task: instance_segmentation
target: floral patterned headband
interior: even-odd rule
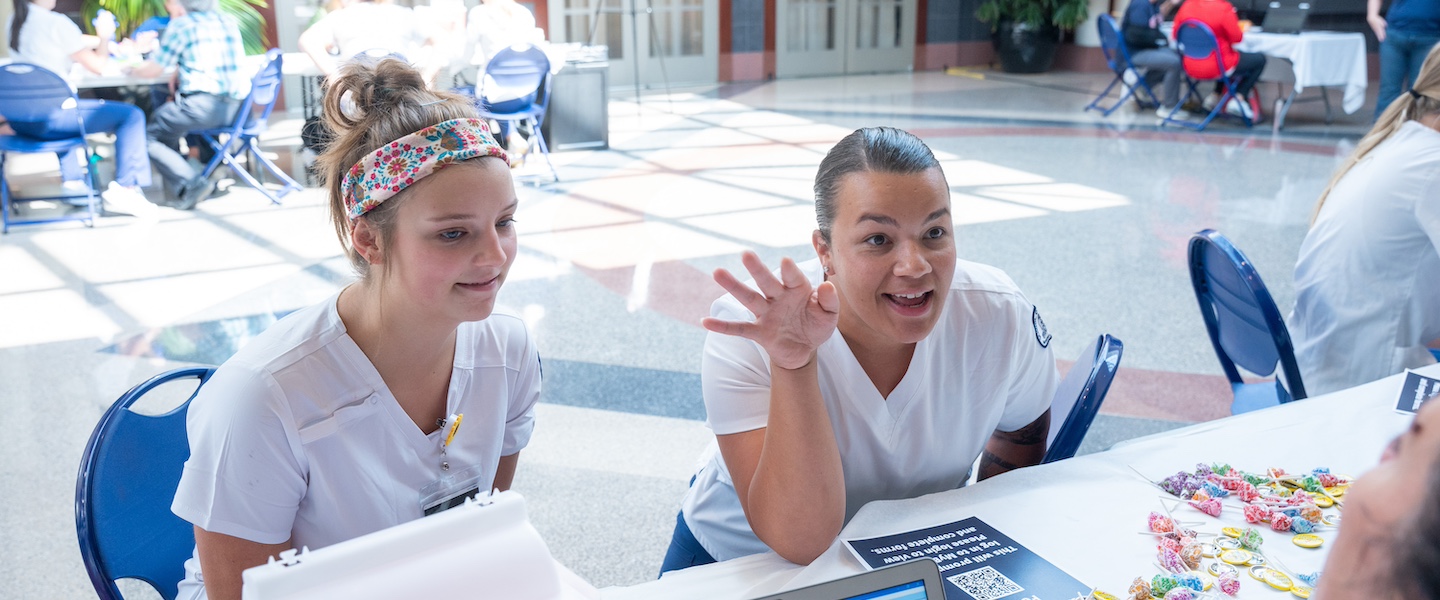
[[[421,179],[451,164],[477,157],[492,156],[508,161],[506,154],[492,137],[488,126],[482,119],[464,118],[446,121],[423,129],[387,144],[363,158],[350,169],[341,184],[341,192],[349,218],[353,221]]]

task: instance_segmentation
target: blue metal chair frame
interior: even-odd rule
[[[1052,405],[1052,427],[1047,450],[1041,463],[1048,463],[1073,457],[1079,448],[1103,401],[1118,369],[1123,352],[1123,343],[1117,338],[1107,334],[1100,336],[1088,346],[1057,388]],[[1065,408],[1065,415],[1057,414],[1057,409]]]
[[[252,80],[250,93],[237,111],[234,122],[226,127],[194,131],[216,152],[201,174],[208,177],[223,163],[250,186],[258,190],[274,204],[281,204],[280,199],[289,193],[303,189],[301,185],[263,155],[258,144],[258,137],[265,131],[278,94],[282,76],[282,53],[278,48],[266,52],[267,63]],[[260,166],[283,184],[277,195],[253,174],[239,164],[237,155],[248,151],[251,169]],[[257,174],[264,174],[257,169]]]
[[[1139,70],[1134,66],[1127,48],[1119,32],[1119,27],[1114,18],[1107,14],[1101,14],[1097,21],[1102,50],[1109,66],[1115,77],[1111,82],[1084,110],[1102,110],[1102,115],[1107,117],[1131,98],[1142,109],[1159,105],[1160,101]],[[1109,97],[1111,91],[1117,85],[1123,86],[1124,92],[1114,104],[1107,108],[1100,106],[1101,102]],[[1127,70],[1134,70],[1137,75],[1137,82],[1133,86],[1124,82],[1124,75]],[[1140,90],[1150,97],[1148,102],[1141,98]]]
[[[1207,228],[1191,237],[1188,250],[1191,281],[1210,340],[1234,393],[1232,415],[1307,398],[1287,327],[1271,295],[1250,261],[1223,235]],[[1237,366],[1264,378],[1275,374],[1277,363],[1284,378],[1273,382],[1244,383]]]
[[[92,227],[98,214],[98,173],[95,165],[96,159],[86,142],[83,117],[78,109],[78,97],[63,78],[39,66],[26,63],[14,63],[0,66],[0,115],[13,122],[48,121],[56,111],[71,111],[79,123],[80,135],[59,140],[39,140],[16,134],[0,136],[0,233],[7,233],[11,226],[79,220]],[[15,197],[4,174],[6,156],[11,153],[54,153],[59,156],[76,148],[84,148],[90,188],[85,194]],[[53,218],[19,219],[11,218],[19,204],[38,201],[71,200],[85,197],[85,211]]]
[[[559,182],[559,177],[549,157],[549,147],[540,129],[549,103],[551,79],[549,59],[541,49],[535,46],[519,47],[512,46],[500,50],[487,64],[485,70],[474,90],[474,94],[480,114],[484,118],[518,123],[524,122],[529,124],[535,149],[543,158],[550,172],[552,182]],[[486,86],[491,82],[501,88],[517,92],[517,96],[528,96],[532,99],[525,107],[509,112],[495,112],[487,100]]]
[[[1198,81],[1218,81],[1224,88],[1223,96],[1202,122],[1196,123],[1186,120],[1173,119],[1174,114],[1179,110],[1180,102],[1175,109],[1161,121],[1162,125],[1170,124],[1178,125],[1200,131],[1219,115],[1223,113],[1228,102],[1235,97],[1234,91],[1235,87],[1234,82],[1227,73],[1218,46],[1218,40],[1211,28],[1203,22],[1191,19],[1178,23],[1175,29],[1176,44],[1184,57],[1196,60],[1206,60],[1213,57],[1220,75],[1216,78],[1198,80],[1186,70],[1189,97],[1200,97],[1197,87]],[[1253,127],[1254,123],[1248,115],[1240,117],[1247,128]]]
[[[192,555],[194,547],[193,526],[171,513],[170,506],[189,452],[185,418],[192,395],[177,408],[158,416],[141,415],[129,408],[145,394],[166,382],[197,377],[202,386],[216,370],[212,367],[181,368],[157,375],[126,392],[104,413],[91,436],[83,454],[77,480],[75,507],[77,533],[82,557],[93,586],[101,600],[124,600],[114,581],[123,578],[141,579],[156,589],[165,600],[175,600],[178,584],[184,577],[183,562]]]

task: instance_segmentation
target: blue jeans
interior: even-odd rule
[[[1419,74],[1423,62],[1431,48],[1440,42],[1440,34],[1430,33],[1415,33],[1389,29],[1386,33],[1386,38],[1380,45],[1380,78],[1375,117],[1377,118],[1401,94],[1412,87]]]
[[[143,113],[134,106],[101,100],[81,99],[78,105],[85,133],[111,133],[116,135],[116,182],[125,186],[148,187],[151,183],[151,165],[146,149],[146,121]],[[47,122],[10,122],[11,127],[20,135],[45,140],[56,140],[79,135],[81,125],[69,111],[57,111]],[[83,180],[86,174],[82,162],[83,154],[81,149],[74,149],[60,156],[60,162],[63,179],[67,181]]]
[[[662,563],[660,574],[681,569],[717,562],[701,545],[691,531],[684,519],[683,510],[677,514],[676,526],[672,536],[672,540]]]

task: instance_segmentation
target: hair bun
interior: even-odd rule
[[[370,122],[375,116],[391,113],[399,106],[427,99],[430,95],[421,73],[403,60],[389,56],[371,60],[362,54],[342,65],[336,73],[326,79],[324,93],[324,119],[328,127],[339,136],[353,130],[368,128]]]

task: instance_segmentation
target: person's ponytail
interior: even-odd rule
[[[20,32],[28,16],[30,0],[13,0],[13,20],[9,31],[10,47],[13,52],[19,52],[20,48]]]

